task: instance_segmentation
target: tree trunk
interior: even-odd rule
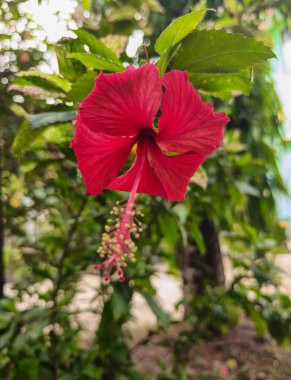
[[[206,251],[203,255],[200,251],[194,241],[186,247],[181,247],[179,254],[179,260],[182,273],[184,289],[184,297],[187,305],[194,295],[199,295],[203,294],[206,286],[216,287],[225,285],[225,281],[224,270],[221,251],[219,242],[218,233],[213,222],[207,218],[204,218],[199,227],[204,240]],[[191,309],[186,306],[185,313],[187,315],[191,314]]]

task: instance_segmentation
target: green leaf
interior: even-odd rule
[[[48,112],[29,116],[29,118],[22,123],[18,132],[14,140],[12,150],[14,155],[19,158],[30,148],[32,144],[46,129],[48,127],[57,126],[55,125],[62,126],[67,125],[66,123],[70,122],[75,119],[76,112]]]
[[[258,311],[251,305],[250,308],[249,313],[251,318],[255,325],[257,335],[260,337],[261,337],[266,333],[267,329],[267,323],[262,317]]]
[[[44,127],[51,125],[60,124],[66,123],[74,120],[76,116],[76,112],[74,111],[71,111],[67,112],[52,112],[42,113],[34,115],[29,116],[30,125],[31,129],[35,130]]]
[[[2,298],[1,300],[0,298],[0,311],[2,312],[4,310],[6,311],[15,313],[17,311],[15,303],[15,301],[11,299],[6,298]]]
[[[161,213],[158,217],[158,222],[160,227],[163,234],[163,243],[165,244],[166,248],[166,249],[169,253],[173,254],[175,251],[176,246],[180,237],[180,235],[177,220],[175,216],[168,213]]]
[[[117,63],[99,56],[98,55],[83,53],[71,53],[66,56],[69,58],[76,59],[83,63],[86,67],[95,69],[108,71],[111,72],[120,72],[125,70],[125,68],[121,65]]]
[[[11,35],[3,33],[0,33],[0,38],[1,40],[8,39],[10,40],[12,37]]]
[[[235,73],[266,60],[272,58],[276,57],[272,50],[261,42],[245,37],[241,34],[228,33],[222,30],[195,30],[182,42],[181,47],[178,52],[174,64],[174,68],[183,70],[185,69],[197,73]]]
[[[38,130],[34,131],[31,130],[30,125],[28,120],[25,120],[21,125],[17,134],[15,137],[13,144],[12,149],[13,154],[18,158],[20,158],[24,152],[28,150],[30,147],[33,141],[40,135],[41,131]]]
[[[29,80],[25,78],[15,78],[12,84],[9,88],[9,90],[13,90],[19,92],[21,92],[27,96],[32,97],[38,99],[46,99],[49,97],[53,97],[55,98],[60,97],[64,97],[65,93],[59,89],[41,80]]]
[[[67,50],[65,46],[58,45],[55,49],[58,63],[59,71],[63,77],[68,79],[68,80],[72,82],[76,79],[77,73],[75,69],[72,61],[67,59],[66,57],[69,51]]]
[[[31,380],[38,380],[39,362],[39,360],[35,359],[21,359],[19,363],[19,367],[18,372],[17,379],[22,380],[20,379]]]
[[[250,93],[251,87],[252,86],[250,72],[230,73],[225,74],[223,73],[213,74],[215,73],[197,73],[190,71],[188,76],[190,81],[192,82],[196,89],[207,94],[212,95],[218,97],[223,97],[226,92],[230,94],[235,91],[247,95]]]
[[[19,326],[17,320],[16,322],[16,318],[14,318],[8,329],[3,333],[0,334],[0,353],[3,348],[8,346],[11,345],[11,342]]]
[[[176,47],[174,46],[165,51],[160,57],[158,61],[157,60],[156,65],[160,72],[161,76],[165,74],[167,67],[169,63],[176,51]]]
[[[205,14],[205,10],[201,10],[197,11],[194,11],[178,18],[164,30],[158,38],[155,44],[155,51],[160,54],[161,54],[170,47],[175,45],[188,35],[192,31],[196,28],[196,27],[203,19]]]
[[[120,62],[118,58],[115,53],[102,42],[99,40],[92,34],[84,30],[80,29],[73,32],[78,36],[78,37],[81,42],[85,44],[89,47],[91,53],[97,54],[100,57],[116,62],[120,64]]]
[[[24,82],[24,85],[29,85],[43,88],[49,90],[51,89],[61,91],[65,93],[69,91],[71,87],[70,83],[57,75],[44,73],[40,71],[36,70],[29,71],[22,71],[16,74],[18,75],[13,82],[15,84],[20,85]],[[22,82],[19,78],[26,79]]]
[[[202,255],[205,254],[206,250],[206,246],[205,245],[203,236],[199,228],[199,226],[197,223],[197,221],[193,220],[190,225],[190,233],[192,238],[196,243],[198,247],[198,248]]]
[[[75,104],[80,102],[82,100],[90,93],[93,88],[94,84],[94,81],[97,75],[98,74],[94,71],[90,71],[85,74],[81,76],[80,77],[72,86],[72,87],[71,91],[67,94],[66,101],[71,101],[75,103]]]
[[[0,330],[4,329],[8,327],[11,321],[14,314],[9,312],[5,312],[1,311],[0,318]]]
[[[142,291],[138,290],[143,297],[144,297],[151,309],[155,315],[157,319],[159,324],[164,328],[167,328],[170,324],[171,320],[169,315],[162,309],[151,295]]]
[[[128,311],[128,304],[126,300],[122,295],[122,294],[117,291],[113,294],[111,301],[112,303],[112,307],[113,317],[115,321],[117,321],[125,315]]]

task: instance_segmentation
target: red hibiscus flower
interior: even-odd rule
[[[144,193],[162,197],[168,201],[180,201],[184,199],[190,179],[207,156],[213,153],[221,144],[224,126],[230,121],[225,113],[214,113],[212,105],[204,103],[188,79],[186,72],[175,70],[166,74],[161,78],[158,69],[152,64],[148,63],[139,68],[127,67],[126,72],[111,74],[100,74],[96,79],[94,89],[82,103],[77,118],[75,135],[71,144],[77,156],[79,168],[83,176],[88,192],[93,195],[99,194],[105,189],[111,189],[131,192],[126,207],[116,208],[115,215],[122,216],[118,224],[108,228],[108,234],[103,238],[111,241],[103,243],[99,252],[110,257],[102,265],[109,268],[109,275],[114,265],[123,280],[123,276],[120,264],[124,265],[124,256],[131,256],[135,247],[128,248],[132,242],[130,236],[138,233],[139,227],[133,220],[133,202],[136,193]],[[135,144],[137,144],[136,157],[130,169],[120,176],[118,175],[126,163]],[[162,113],[157,122],[158,113]]]

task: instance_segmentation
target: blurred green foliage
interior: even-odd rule
[[[194,343],[218,333],[223,333],[236,324],[243,313],[252,319],[260,337],[268,330],[279,343],[291,344],[291,301],[279,289],[279,271],[273,264],[272,254],[283,251],[285,236],[276,215],[275,194],[286,192],[277,164],[278,149],[285,145],[280,130],[283,121],[281,106],[271,78],[269,63],[252,66],[273,56],[268,29],[263,32],[261,25],[275,2],[243,1],[206,2],[141,0],[117,1],[82,0],[74,17],[80,28],[75,33],[76,39],[62,39],[54,48],[47,43],[47,50],[55,49],[60,74],[45,74],[36,68],[46,57],[38,48],[26,48],[23,42],[33,38],[28,16],[20,14],[17,2],[1,3],[1,20],[7,29],[1,45],[1,54],[8,59],[0,73],[2,90],[9,88],[8,92],[1,91],[1,138],[5,143],[2,153],[1,175],[3,179],[2,200],[5,204],[5,259],[7,279],[12,288],[0,302],[0,372],[3,379],[24,380],[70,380],[117,379],[122,375],[129,379],[145,379],[147,375],[138,373],[131,365],[130,354],[124,337],[124,327],[130,319],[133,295],[137,292],[142,295],[155,315],[160,327],[166,329],[171,321],[170,316],[159,306],[151,279],[161,261],[167,264],[170,274],[180,276],[179,257],[183,249],[194,247],[203,259],[207,250],[207,239],[201,229],[201,222],[206,218],[212,221],[219,232],[220,241],[232,264],[233,278],[229,286],[213,288],[210,276],[205,275],[203,293],[182,301],[191,311],[188,318],[193,330],[177,342],[175,354],[177,358]],[[90,265],[98,260],[96,252],[107,216],[117,199],[126,199],[126,194],[108,191],[95,198],[86,195],[73,152],[68,146],[74,133],[72,123],[80,101],[89,93],[99,70],[112,71],[123,70],[122,62],[141,62],[145,58],[140,48],[134,57],[128,57],[125,48],[129,37],[136,29],[142,30],[149,51],[162,73],[173,68],[189,70],[189,77],[205,99],[214,101],[217,110],[224,109],[231,117],[222,148],[205,162],[192,181],[185,202],[177,204],[144,195],[137,197],[144,213],[144,231],[138,242],[137,263],[127,267],[127,282],[104,287]],[[83,349],[81,336],[87,329],[78,317],[82,311],[80,283],[85,275],[94,276],[96,283],[87,312],[100,323],[92,344]],[[155,40],[173,19],[189,11],[193,5],[192,13],[182,17],[193,20],[194,33],[182,19],[165,30],[155,46]],[[17,48],[12,42],[17,23],[22,18],[27,20]],[[274,20],[283,19],[288,5],[288,0],[274,9]],[[175,375],[158,377],[158,379],[186,379],[182,361]],[[209,41],[214,39],[218,48],[215,63],[209,55]],[[213,29],[219,27],[241,33],[253,39]],[[216,8],[217,12],[207,12],[203,22],[200,8]],[[201,53],[205,64],[196,64]],[[225,61],[220,52],[225,52],[229,58]],[[202,44],[198,51],[191,47]],[[252,54],[245,54],[251,48]]]

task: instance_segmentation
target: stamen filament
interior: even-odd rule
[[[100,264],[95,265],[95,269],[106,269],[106,273],[103,279],[106,283],[110,282],[110,278],[113,268],[115,267],[120,281],[124,281],[124,276],[122,268],[127,266],[125,259],[128,258],[132,261],[135,261],[134,253],[136,252],[137,248],[135,244],[132,240],[132,236],[137,238],[140,236],[141,228],[141,223],[134,215],[143,215],[142,213],[138,212],[134,209],[134,201],[140,181],[146,155],[145,143],[141,148],[139,165],[135,180],[127,201],[126,206],[117,201],[117,204],[110,213],[111,215],[115,216],[115,220],[111,217],[108,221],[108,223],[116,222],[112,225],[107,224],[105,227],[105,231],[102,235],[101,247],[97,250],[101,257],[110,256]]]

